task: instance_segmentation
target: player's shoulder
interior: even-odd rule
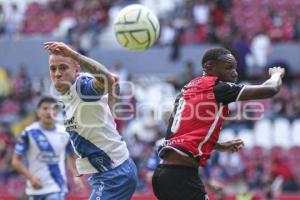
[[[31,124],[26,127],[25,127],[24,131],[27,132],[31,132],[29,131],[40,129],[40,125],[39,122],[35,122]]]
[[[226,88],[230,88],[243,87],[244,85],[245,84],[241,84],[232,82],[226,82],[218,80],[218,82],[217,80],[214,86],[216,88],[222,88],[220,89]]]
[[[66,139],[69,139],[69,135],[66,131],[66,127],[63,125],[58,123],[54,126],[56,126],[56,132],[64,136],[65,136]]]
[[[81,90],[79,89],[82,85],[86,85],[88,82],[89,81],[93,79],[95,79],[93,75],[89,73],[85,72],[82,72],[78,73],[75,83],[74,90],[74,91],[77,90]]]
[[[39,122],[33,122],[33,123],[29,125],[24,128],[21,134],[21,137],[31,137],[29,136],[33,133],[31,132],[36,132],[37,130],[41,130],[41,128]]]
[[[56,130],[57,132],[61,132],[65,133],[66,131],[66,129],[64,125],[58,123],[54,126],[56,126]]]
[[[212,85],[216,83],[218,81],[218,77],[214,76],[200,76],[196,77],[189,82],[188,85],[189,86],[197,85],[198,86],[204,87],[208,85]]]
[[[86,72],[82,72],[78,73],[76,80],[76,81],[84,79],[88,79],[93,78],[95,77],[91,74]]]

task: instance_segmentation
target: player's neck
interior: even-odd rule
[[[216,75],[211,73],[205,72],[203,72],[202,76],[216,76]]]
[[[45,123],[41,122],[40,123],[41,127],[45,129],[54,129],[55,127],[55,123],[47,123],[43,122]]]
[[[57,88],[57,91],[61,94],[59,95],[63,95],[67,94],[67,92],[71,89],[69,88],[65,88],[63,89],[58,90]]]

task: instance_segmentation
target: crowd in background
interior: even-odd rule
[[[300,23],[299,19],[300,1],[294,0],[264,0],[260,1],[234,0],[168,0],[161,1],[149,0],[93,0],[89,1],[79,0],[51,0],[47,1],[34,1],[22,8],[19,4],[0,4],[0,37],[15,37],[39,34],[53,34],[64,39],[84,52],[88,50],[81,47],[83,35],[89,35],[93,45],[100,45],[98,39],[111,22],[111,11],[119,7],[132,3],[143,3],[153,9],[159,16],[161,23],[161,36],[156,46],[173,46],[175,60],[181,45],[209,43],[219,43],[233,51],[239,63],[238,68],[241,80],[250,83],[259,83],[267,78],[267,73],[262,73],[267,65],[267,57],[271,49],[271,43],[285,41],[298,41],[300,36]],[[192,62],[187,62],[183,73],[163,80],[156,77],[135,79],[131,77],[122,63],[116,63],[110,70],[119,75],[121,82],[132,81],[135,85],[134,90],[126,85],[121,85],[122,101],[128,105],[132,105],[134,109],[116,113],[116,121],[118,129],[127,142],[131,155],[138,167],[139,177],[137,192],[151,192],[148,163],[153,153],[153,148],[156,141],[164,136],[176,93],[190,80],[198,75]],[[211,176],[217,180],[228,186],[225,192],[261,192],[268,194],[280,185],[283,191],[299,191],[300,179],[300,146],[290,146],[286,148],[275,146],[268,148],[254,146],[236,154],[214,153],[211,160]],[[19,187],[24,187],[24,178],[19,176],[11,167],[10,162],[15,142],[23,127],[32,122],[35,118],[34,112],[36,100],[42,95],[48,94],[49,80],[32,79],[28,77],[24,66],[20,66],[18,72],[12,73],[6,69],[0,69],[0,192],[15,194],[21,191]],[[284,66],[288,71],[281,92],[273,99],[260,101],[264,107],[264,116],[272,121],[278,117],[287,119],[291,123],[300,119],[300,77],[290,73],[287,64],[279,62],[271,64]],[[251,121],[241,118],[237,120],[230,120],[223,128],[233,130],[237,137],[243,129],[252,130],[257,121]],[[232,113],[238,113],[238,106],[234,104],[230,108]],[[163,112],[158,111],[162,102],[166,102]],[[142,104],[151,105],[145,108],[141,107]],[[156,7],[153,2],[163,4]],[[262,9],[266,12],[257,12]]]
[[[175,45],[178,43],[183,45],[196,44],[201,44],[206,42],[215,43],[226,43],[234,41],[238,38],[249,42],[259,33],[264,33],[269,37],[272,42],[289,41],[298,41],[300,36],[300,26],[299,15],[300,3],[296,0],[265,0],[259,1],[255,0],[251,1],[245,0],[164,0],[163,2],[155,0],[92,0],[88,1],[80,0],[47,0],[41,1],[28,0],[24,1],[0,1],[0,35],[15,35],[52,34],[65,37],[76,46],[80,41],[80,37],[85,34],[89,34],[94,42],[93,45],[97,45],[97,36],[101,34],[109,25],[113,23],[114,11],[133,3],[141,3],[149,7],[156,13],[160,20],[161,26],[161,35],[158,45]]]

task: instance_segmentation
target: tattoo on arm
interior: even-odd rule
[[[108,97],[108,104],[110,108],[112,114],[115,118],[115,112],[116,106],[115,104],[119,101],[120,97],[120,86],[118,82],[115,82],[113,86],[113,89],[107,94],[109,94]]]
[[[95,78],[99,81],[101,85],[107,84],[109,72],[106,67],[101,64],[98,62],[92,59],[87,57],[80,54],[77,54],[74,59],[78,62],[80,66],[84,68],[91,73],[92,73]]]

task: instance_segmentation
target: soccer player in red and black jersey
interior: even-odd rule
[[[237,152],[244,146],[243,140],[237,139],[221,143],[218,140],[220,131],[223,123],[228,114],[228,104],[232,102],[268,98],[272,97],[279,92],[282,82],[282,78],[285,72],[283,68],[279,67],[269,68],[270,78],[261,85],[241,85],[236,83],[238,75],[236,71],[237,62],[231,52],[223,48],[214,48],[207,51],[202,58],[203,76],[197,77],[189,82],[182,90],[175,101],[175,107],[169,123],[165,143],[159,147],[158,153],[162,160],[160,165],[156,169],[152,179],[153,189],[156,196],[159,200],[207,200],[208,198],[202,182],[199,177],[198,171],[198,167],[205,165],[213,150]]]

